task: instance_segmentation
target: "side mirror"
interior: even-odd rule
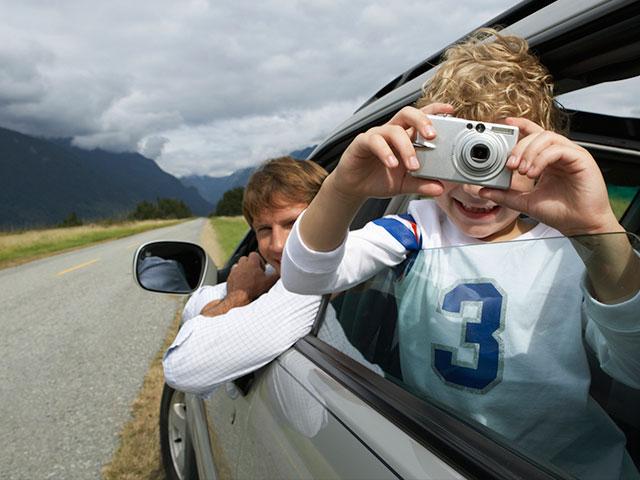
[[[188,242],[172,241],[157,241],[145,244],[138,248],[133,261],[133,273],[136,281],[141,288],[154,292],[180,294],[187,294],[191,293],[204,283],[205,278],[210,276],[207,271],[213,268],[215,277],[215,267],[206,253],[200,246]]]

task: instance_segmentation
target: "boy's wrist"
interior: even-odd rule
[[[329,175],[323,184],[320,190],[325,190],[326,194],[337,200],[346,207],[357,210],[364,202],[367,198],[356,193],[347,191],[344,187],[340,186],[340,182],[335,175],[334,171],[333,173]]]
[[[625,230],[617,220],[613,214],[610,217],[606,218],[594,225],[587,227],[582,231],[576,233],[576,235],[596,235],[608,233],[618,233],[625,232]]]

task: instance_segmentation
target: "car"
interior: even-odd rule
[[[169,479],[255,478],[571,478],[572,472],[563,468],[563,458],[551,462],[519,446],[491,428],[448,405],[444,405],[403,380],[398,351],[394,296],[383,280],[394,272],[387,271],[331,300],[326,295],[311,332],[273,362],[251,374],[224,385],[206,399],[165,386],[160,409],[161,450],[166,472]],[[632,234],[640,233],[640,120],[634,116],[582,110],[579,105],[611,82],[637,87],[640,71],[640,2],[586,0],[582,1],[524,1],[486,24],[523,36],[554,77],[558,94],[570,100],[572,122],[568,136],[591,152],[601,168],[620,222]],[[331,171],[356,135],[391,118],[401,108],[418,100],[421,85],[432,75],[444,49],[390,81],[314,149],[309,158]],[[592,381],[589,394],[626,436],[626,450],[631,461],[640,469],[640,392],[606,375],[589,354]],[[156,255],[174,260],[183,255],[191,259],[184,266],[191,291],[203,284],[224,281],[236,259],[257,249],[255,236],[249,231],[224,267],[217,272],[200,247],[186,244],[142,245],[133,261]],[[409,198],[370,199],[358,213],[351,228],[359,228],[374,217],[405,211]],[[323,331],[337,319],[350,345],[334,343]],[[587,442],[583,456],[598,456],[599,451],[590,451]],[[335,318],[326,314],[331,309],[337,312]],[[492,248],[490,243],[472,248]],[[173,291],[155,286],[154,291]]]

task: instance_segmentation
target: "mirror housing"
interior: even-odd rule
[[[154,292],[178,294],[190,294],[204,284],[216,284],[217,270],[210,258],[201,247],[193,243],[178,241],[155,241],[144,244],[137,249],[133,259],[133,273],[136,283],[143,289]]]

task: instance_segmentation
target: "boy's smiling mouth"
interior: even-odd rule
[[[477,206],[463,203],[459,200],[454,198],[454,202],[458,209],[460,211],[466,216],[470,218],[478,219],[485,218],[491,216],[496,213],[500,207],[499,205]]]

